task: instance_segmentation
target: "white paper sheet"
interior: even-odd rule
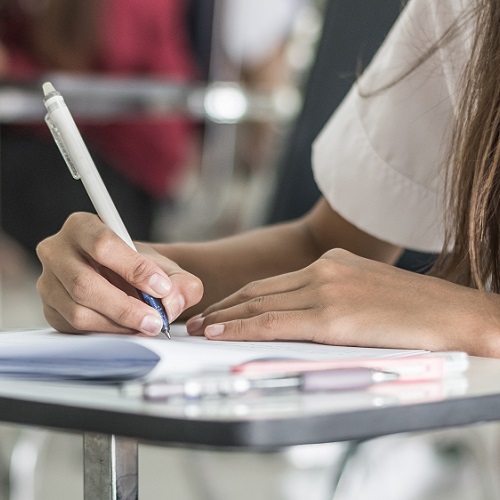
[[[418,350],[380,349],[332,346],[301,342],[234,342],[210,341],[202,337],[189,337],[183,325],[173,325],[171,339],[164,337],[150,338],[146,337],[98,334],[85,336],[63,335],[51,330],[39,330],[7,332],[0,334],[0,376],[64,380],[90,380],[114,382],[139,378],[159,378],[173,374],[212,371],[226,371],[235,365],[257,359],[285,359],[322,360],[346,358],[385,357],[395,357],[408,356],[425,352]]]

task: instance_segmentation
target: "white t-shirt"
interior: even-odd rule
[[[371,63],[317,138],[313,146],[313,169],[319,188],[334,210],[348,221],[369,234],[399,246],[424,251],[439,251],[443,245],[444,181],[444,166],[457,103],[457,89],[470,49],[472,21],[456,37],[400,81],[397,81],[441,36],[473,2],[473,0],[411,0],[401,15]],[[359,88],[366,95],[393,81],[397,82],[388,89],[367,97],[360,97]]]

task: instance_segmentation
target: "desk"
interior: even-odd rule
[[[472,358],[470,369],[458,385],[452,385],[448,395],[441,384],[434,384],[423,387],[401,387],[402,392],[389,394],[347,393],[342,394],[284,395],[277,397],[232,399],[189,404],[184,402],[152,403],[124,396],[117,387],[64,384],[5,380],[0,385],[0,421],[74,431],[84,433],[85,498],[96,500],[137,498],[137,442],[198,447],[264,450],[296,445],[364,439],[390,434],[458,426],[500,419],[500,360]]]

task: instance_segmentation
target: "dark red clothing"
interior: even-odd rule
[[[97,56],[92,69],[96,74],[113,76],[167,78],[171,81],[189,81],[195,77],[195,69],[186,27],[186,0],[103,0],[103,10]],[[83,129],[84,138],[108,162],[136,184],[156,197],[163,197],[171,191],[182,167],[188,148],[191,129],[188,119],[173,116],[166,118],[136,118],[102,124],[87,124]],[[9,52],[9,76],[16,78],[34,78],[44,72],[65,69],[43,67],[25,50],[23,38],[30,35],[25,29],[11,29],[7,26],[2,41]]]

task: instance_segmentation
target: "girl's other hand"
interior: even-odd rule
[[[344,250],[335,249],[328,252],[308,267],[288,274],[253,282],[188,321],[188,333],[195,335],[202,335],[215,340],[300,340],[336,345],[437,350],[461,350],[482,355],[500,355],[498,339],[500,305],[498,296],[459,286],[443,280],[410,272],[357,256]]]

